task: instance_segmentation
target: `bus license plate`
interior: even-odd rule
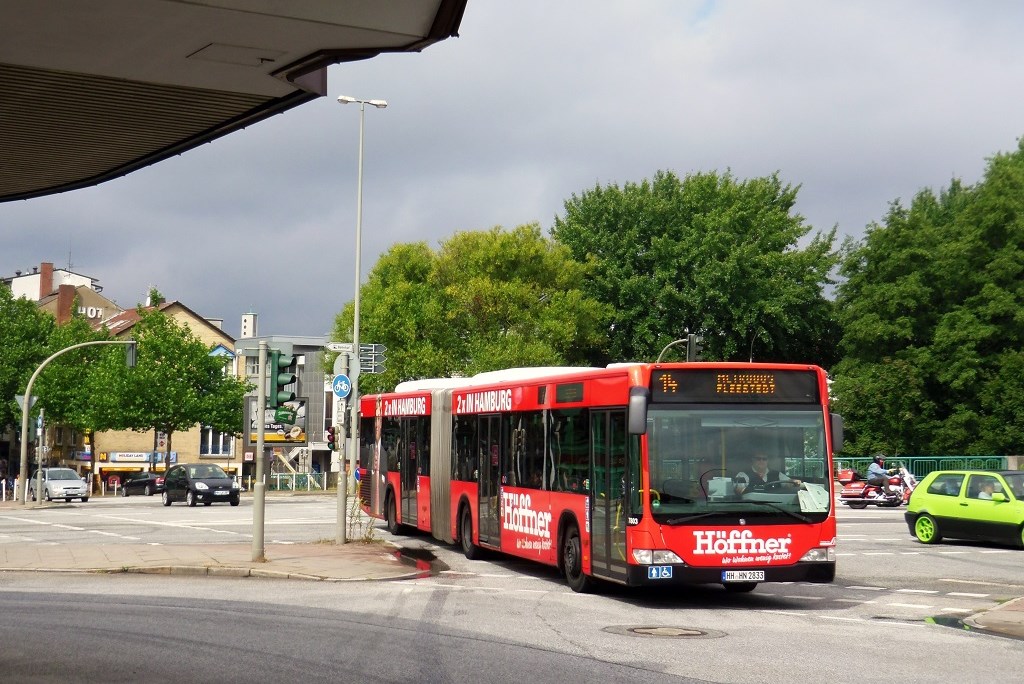
[[[670,566],[650,566],[648,569],[648,579],[663,579],[672,578],[672,572],[673,568]]]
[[[743,570],[739,571],[722,571],[722,582],[737,582],[760,581],[764,581],[765,575],[763,570]]]

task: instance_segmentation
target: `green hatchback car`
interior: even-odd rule
[[[905,517],[910,533],[924,544],[940,543],[943,537],[987,541],[1024,547],[1024,471],[935,471],[925,476],[910,497]]]

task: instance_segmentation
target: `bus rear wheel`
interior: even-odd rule
[[[593,580],[586,575],[583,569],[582,546],[578,527],[574,523],[565,530],[562,548],[562,560],[564,573],[569,587],[573,590],[580,593],[589,593],[593,588]]]
[[[473,531],[472,518],[468,506],[462,509],[462,513],[460,519],[460,541],[463,552],[466,558],[470,560],[477,560],[481,555],[481,549],[473,543],[472,538]]]
[[[386,521],[386,527],[389,533],[396,536],[400,531],[400,525],[397,520],[397,509],[394,496],[389,494],[387,498],[386,513],[385,517]]]

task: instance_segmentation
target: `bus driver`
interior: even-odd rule
[[[736,493],[740,494],[759,485],[763,488],[770,483],[779,482],[791,483],[795,485],[800,485],[801,481],[791,477],[780,470],[769,469],[767,455],[759,451],[754,453],[749,473],[745,471],[739,472],[734,479]]]

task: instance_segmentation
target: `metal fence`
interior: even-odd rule
[[[268,476],[268,489],[272,491],[326,491],[326,473],[273,473]]]
[[[913,456],[886,456],[886,467],[893,467],[902,463],[918,480],[934,470],[983,470],[992,471],[1009,469],[1007,457],[997,456],[929,456],[925,457]],[[862,474],[866,473],[873,457],[858,457],[854,458],[839,458],[835,460],[837,471],[850,468]]]

